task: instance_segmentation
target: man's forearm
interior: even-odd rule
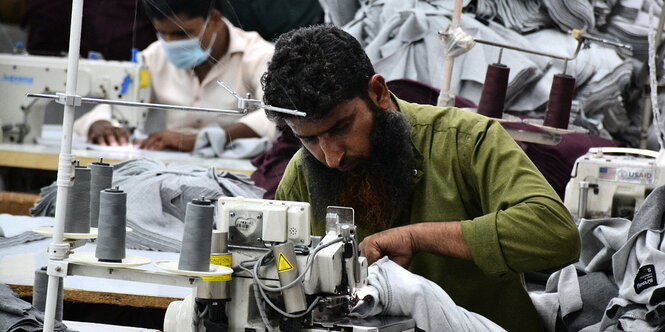
[[[424,223],[413,224],[408,226],[413,240],[414,252],[426,252],[463,259],[471,261],[472,257],[469,248],[463,237],[460,222],[428,222]]]

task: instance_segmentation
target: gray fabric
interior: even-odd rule
[[[358,0],[318,0],[324,12],[324,19],[325,23],[330,23],[336,26],[342,26],[349,22],[354,16],[360,5]]]
[[[578,42],[567,33],[572,29],[581,29],[595,35],[611,35],[610,40],[618,39],[637,47],[636,57],[632,57],[623,50],[595,43],[582,49],[575,60],[569,61],[566,73],[577,77],[571,123],[585,127],[594,135],[623,140],[632,145],[638,144],[639,136],[640,106],[632,106],[628,110],[626,97],[634,98],[632,76],[640,71],[646,58],[647,0],[606,0],[602,1],[574,0],[567,1],[555,0],[478,0],[474,6],[466,7],[460,22],[462,29],[473,37],[563,56],[572,56]],[[411,79],[437,88],[441,86],[446,47],[436,34],[449,26],[453,1],[433,0],[399,1],[373,0],[352,1],[342,0],[320,0],[329,21],[339,25],[361,42],[376,70],[388,80]],[[511,69],[504,109],[543,118],[553,75],[563,72],[564,61],[506,50],[501,61]],[[468,53],[456,58],[451,80],[451,92],[478,104],[482,88],[487,64],[497,62],[499,48],[477,43]],[[352,20],[346,22],[353,8],[358,8]],[[607,32],[596,31],[599,26],[607,27]]]
[[[227,132],[222,128],[216,125],[203,128],[197,135],[193,151],[194,155],[208,158],[212,158],[216,157],[223,158],[245,159],[254,157],[262,153],[270,148],[272,144],[269,139],[264,137],[260,138],[249,138],[235,139],[227,145]]]
[[[654,189],[647,197],[636,213],[633,222],[630,227],[629,232],[629,236],[632,236],[638,232],[649,229],[652,230],[660,230],[664,229],[665,221],[665,186],[661,186]]]
[[[31,231],[27,231],[15,236],[6,238],[0,236],[0,248],[6,248],[25,243],[45,239],[46,237],[40,234]]]
[[[480,17],[487,19],[496,19],[504,23],[505,26],[520,33],[526,33],[535,31],[552,25],[553,23],[548,14],[543,2],[539,0],[524,0],[520,1],[510,0],[478,0],[476,14]]]
[[[591,3],[587,0],[568,0],[564,1],[558,0],[542,0],[550,16],[559,28],[563,31],[569,31],[573,29],[579,29],[585,31],[595,27],[594,11]]]
[[[8,214],[0,214],[0,238],[8,238],[16,236],[28,231],[30,231],[38,227],[47,226],[53,226],[54,219],[50,217],[40,217],[16,216]]]
[[[640,208],[632,222],[621,218],[612,218],[592,220],[583,219],[578,226],[582,240],[582,250],[579,263],[567,267],[554,273],[549,279],[544,293],[534,293],[530,294],[539,313],[547,325],[547,331],[553,331],[558,316],[569,330],[602,331],[655,331],[663,327],[665,320],[665,232],[663,228],[663,216],[665,212],[665,186],[661,186],[652,191]],[[601,323],[595,330],[588,326]],[[556,298],[550,294],[559,294]],[[578,300],[583,301],[581,307]]]
[[[457,331],[505,331],[503,329],[486,318],[456,305],[452,299],[436,284],[403,268],[387,258],[383,257],[369,267],[368,275],[369,287],[375,288],[366,295],[372,297],[372,309],[364,309],[364,313],[378,314],[392,316],[406,316],[414,319],[418,328],[429,332]]]
[[[114,164],[113,186],[118,186],[127,193],[127,226],[134,230],[127,233],[126,248],[136,249],[179,252],[182,235],[186,205],[190,200],[202,197],[216,199],[221,196],[240,196],[250,198],[262,198],[264,190],[253,185],[248,176],[224,171],[218,172],[212,167],[208,169],[190,165],[170,164],[166,166],[161,162],[149,159],[136,159]],[[52,209],[44,205],[55,205],[55,195],[46,194],[53,199],[46,200],[43,196],[36,204],[40,205],[32,210],[44,212]],[[50,190],[57,190],[56,186],[50,186]]]
[[[20,299],[6,284],[0,284],[0,331],[14,332],[15,331],[35,332],[43,330],[44,314],[36,309],[29,303]],[[56,321],[54,327],[54,331],[68,331],[66,326],[60,322]]]
[[[623,218],[605,218],[603,219],[582,219],[578,227],[582,244],[582,249],[578,266],[582,270],[588,273],[593,272],[604,272],[611,275],[612,267],[612,256],[625,244],[628,237],[628,230],[631,224],[630,220]]]

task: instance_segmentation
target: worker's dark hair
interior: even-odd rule
[[[146,14],[150,20],[160,20],[178,15],[184,14],[189,18],[195,18],[200,17],[207,18],[212,10],[213,9],[218,9],[221,13],[221,7],[218,0],[142,0],[143,7]]]
[[[274,54],[266,72],[262,78],[264,93],[264,102],[269,105],[307,112],[307,120],[319,120],[325,118],[333,108],[342,103],[357,97],[368,100],[368,81],[375,73],[373,66],[360,44],[353,36],[332,25],[316,25],[295,30],[281,35],[276,42]],[[280,124],[286,119],[297,117],[287,114],[267,111],[268,117]]]

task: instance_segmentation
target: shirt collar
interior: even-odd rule
[[[424,158],[420,151],[416,148],[413,142],[414,140],[414,129],[413,122],[414,120],[413,115],[407,112],[403,112],[402,110],[408,108],[408,103],[398,98],[391,92],[390,92],[392,100],[394,101],[397,106],[397,111],[405,115],[410,125],[411,129],[411,143],[414,153],[414,168],[413,172],[414,180],[414,185],[418,184],[424,174],[423,166],[423,162]]]
[[[236,27],[229,21],[224,17],[222,19],[225,24],[226,24],[229,35],[229,46],[227,52],[228,55],[239,52],[243,52],[245,48],[246,44],[246,40],[242,36],[239,28]]]

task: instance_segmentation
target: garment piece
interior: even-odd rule
[[[198,133],[192,153],[197,156],[208,158],[212,158],[216,157],[221,158],[245,159],[254,157],[269,149],[271,145],[270,139],[264,137],[260,138],[246,138],[236,139],[227,145],[227,134],[225,130],[218,126],[209,126],[204,128]]]
[[[458,305],[484,316],[510,331],[542,331],[542,324],[522,284],[520,272],[553,270],[577,261],[579,253],[579,236],[572,218],[556,194],[513,140],[496,121],[464,110],[412,104],[397,99],[397,105],[410,124],[412,143],[417,151],[415,187],[410,204],[411,211],[408,220],[395,221],[392,226],[429,221],[461,221],[463,236],[471,251],[473,262],[424,253],[417,253],[409,270],[435,282],[445,290]],[[300,150],[291,161],[277,190],[276,199],[309,201],[309,183],[302,160],[303,154]],[[324,235],[325,220],[313,220],[312,234]],[[382,229],[370,229],[362,226],[362,221],[357,221],[359,239]]]
[[[43,330],[44,314],[35,308],[29,303],[20,299],[6,284],[0,284],[0,331],[15,332],[37,332]],[[61,322],[55,320],[54,331],[71,331]]]
[[[579,226],[579,230],[582,241],[582,247],[579,264],[584,271],[588,273],[595,272],[603,272],[610,276],[612,272],[612,257],[626,242],[628,238],[628,231],[631,224],[630,220],[622,218],[604,218],[600,219],[581,219]]]
[[[165,104],[224,109],[237,109],[237,99],[216,83],[219,80],[224,82],[240,96],[251,94],[252,98],[261,99],[263,95],[260,78],[267,68],[267,63],[273,54],[273,46],[261,38],[257,33],[242,31],[224,19],[229,32],[229,47],[227,52],[211,70],[201,82],[193,71],[177,68],[169,62],[159,41],[153,43],[142,52],[141,56],[150,73],[151,78],[152,102]],[[269,121],[263,111],[256,111],[242,117],[234,115],[222,115],[206,112],[194,112],[166,110],[165,129],[191,133],[211,124],[223,126],[238,122],[246,125],[260,136],[267,137],[272,140],[276,139],[277,132],[275,125]],[[76,121],[74,126],[76,134],[86,137],[91,124],[99,120],[111,120],[112,106],[101,104]]]
[[[469,311],[457,305],[444,290],[433,282],[410,272],[387,258],[383,257],[371,265],[368,270],[368,287],[375,289],[367,292],[375,308],[381,308],[380,311],[373,308],[374,315],[398,316],[412,317],[415,321],[417,328],[425,331],[450,332],[467,331],[472,332],[495,331],[505,331],[505,330],[481,315]],[[366,302],[369,297],[364,297]]]
[[[38,227],[47,226],[53,226],[54,222],[54,218],[50,217],[38,217],[38,218],[23,216],[15,216],[7,214],[0,214],[0,248],[5,248],[15,246],[24,243],[45,239],[46,237],[40,234],[33,232],[32,230]]]

